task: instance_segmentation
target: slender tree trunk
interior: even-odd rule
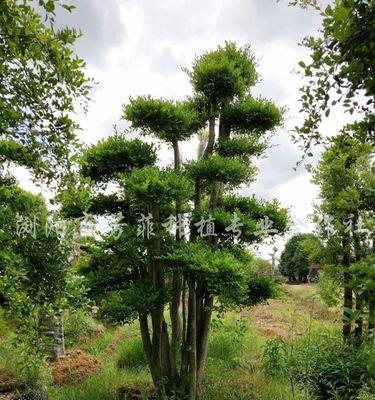
[[[369,337],[374,338],[375,336],[375,298],[370,294],[371,297],[370,298],[368,304],[369,311],[368,324],[368,333]]]
[[[164,306],[162,302],[158,300],[158,304],[152,309],[152,322],[153,326],[152,339],[152,363],[157,376],[157,389],[161,400],[167,399],[165,387],[165,376],[163,366],[162,354],[163,336]],[[160,238],[154,238],[152,245],[153,254],[152,261],[152,266],[153,286],[156,294],[160,294],[164,289],[165,284],[163,267],[160,259],[158,258],[161,250],[161,242]],[[160,218],[158,206],[151,206],[154,223],[155,222],[159,222]]]
[[[357,341],[361,341],[363,332],[363,308],[364,304],[363,300],[360,295],[356,292],[356,301],[355,305],[356,309],[356,313],[358,314],[356,318],[355,325],[354,334],[357,340]]]
[[[143,346],[144,352],[145,352],[148,363],[153,381],[153,382],[156,388],[158,385],[158,375],[154,367],[152,354],[153,352],[151,340],[149,331],[147,315],[143,314],[139,315],[140,328]]]
[[[209,128],[209,135],[207,144],[203,157],[206,158],[210,155],[212,154],[214,148],[215,142],[215,112],[213,104],[212,103],[210,107]]]
[[[350,266],[350,257],[349,240],[345,239],[342,244],[343,246],[343,260],[344,270],[343,274],[344,288],[344,299],[343,320],[343,324],[342,331],[344,339],[346,340],[350,338],[352,326],[351,320],[352,318],[353,296],[351,285],[351,275],[349,270]]]
[[[181,272],[174,270],[172,274],[172,298],[170,306],[171,325],[172,329],[171,348],[171,371],[172,379],[178,384],[177,354],[178,348],[181,344],[181,331],[182,329],[180,315],[180,310],[182,286],[182,279]],[[178,141],[174,141],[172,144],[174,152],[174,167],[175,171],[180,170],[181,164],[180,154]],[[181,215],[181,205],[179,201],[176,201],[176,221],[180,221]],[[181,241],[184,233],[182,229],[177,226],[176,229],[176,242]]]
[[[189,289],[188,312],[188,327],[189,325],[188,334],[188,341],[189,363],[189,381],[188,385],[189,393],[189,400],[196,400],[197,378],[197,358],[196,345],[197,341],[196,312],[196,292],[194,279],[190,278],[188,283]]]
[[[187,320],[188,311],[186,301],[186,291],[187,281],[185,277],[183,282],[182,301],[182,313],[183,321],[182,340],[181,353],[180,376],[180,392],[182,396],[184,395],[187,387],[187,378],[189,358],[188,345],[188,339],[190,335],[189,328],[190,326]]]
[[[204,308],[202,314],[199,332],[198,342],[197,349],[197,399],[201,399],[202,395],[202,388],[204,372],[208,349],[208,342],[211,323],[213,300],[213,296],[206,292]]]

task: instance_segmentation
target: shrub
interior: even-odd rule
[[[42,353],[37,351],[26,343],[16,342],[11,338],[0,342],[0,372],[4,373],[10,377],[12,382],[12,386],[14,390],[33,389],[42,386],[49,382],[50,376],[47,369],[45,359]]]
[[[248,329],[248,327],[243,320],[237,320],[234,324],[230,321],[219,318],[213,320],[212,331],[208,352],[208,357],[216,361],[220,360],[228,366],[237,366],[245,348],[245,342],[244,337]]]
[[[104,333],[105,329],[103,325],[89,314],[83,310],[76,310],[67,316],[64,322],[64,330],[66,346],[69,348],[74,346],[79,343],[100,335]]]
[[[263,367],[270,375],[279,375],[306,388],[320,399],[327,400],[331,399],[352,400],[357,399],[363,389],[367,387],[367,394],[375,395],[375,352],[374,345],[370,343],[365,343],[360,346],[343,343],[340,334],[315,332],[292,343],[281,340],[271,340],[265,346],[262,359]]]
[[[277,285],[274,280],[264,276],[250,275],[248,279],[247,286],[247,294],[246,305],[251,306],[257,304],[270,298],[276,297],[278,294],[278,290]]]

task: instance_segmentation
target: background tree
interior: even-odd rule
[[[290,1],[290,4],[311,5],[319,11],[323,19],[322,26],[322,35],[317,37],[308,37],[303,40],[303,45],[309,49],[311,60],[305,64],[301,60],[300,64],[306,78],[306,85],[301,88],[301,111],[306,112],[306,118],[302,126],[298,127],[295,140],[299,142],[307,154],[312,144],[321,144],[323,137],[319,129],[321,121],[330,114],[331,108],[337,104],[341,104],[350,113],[358,112],[362,114],[360,120],[368,125],[369,139],[374,141],[374,128],[375,64],[373,55],[375,51],[375,34],[373,28],[375,17],[375,5],[373,1],[361,0],[340,0],[326,6],[324,10],[319,6],[316,0]]]
[[[84,105],[89,88],[89,82],[83,72],[84,62],[74,55],[71,46],[79,35],[74,29],[66,28],[58,30],[54,29],[53,12],[60,2],[53,0],[35,2],[30,0],[18,2],[11,0],[3,0],[0,6],[0,107],[1,114],[0,123],[0,133],[1,163],[6,159],[33,168],[34,172],[49,178],[56,177],[56,172],[65,168],[69,163],[69,154],[72,150],[76,141],[74,132],[77,126],[72,119],[73,107],[80,102]],[[46,12],[45,19],[35,8],[37,2]],[[71,10],[72,6],[62,5],[66,9]]]
[[[359,290],[355,291],[356,309],[356,314],[353,314],[353,287],[351,265],[359,262],[370,254],[373,250],[373,244],[374,208],[373,209],[374,187],[369,188],[367,180],[372,183],[374,179],[373,150],[371,144],[357,140],[345,132],[330,140],[330,146],[324,153],[318,167],[314,172],[314,182],[320,186],[320,195],[321,203],[316,207],[320,217],[321,234],[325,242],[324,260],[326,270],[331,272],[333,279],[341,282],[344,290],[343,334],[346,339],[352,334],[352,320],[356,318],[355,332],[359,338],[362,334],[362,318],[358,316],[363,314],[364,302]]]
[[[282,253],[281,254],[279,266],[279,270],[281,274],[289,278],[289,281],[293,281],[297,280],[300,282],[306,282],[310,267],[312,262],[317,261],[317,257],[314,253],[320,244],[318,238],[312,234],[307,234],[303,233],[301,234],[297,234],[293,236],[288,240]]]
[[[71,237],[60,234],[65,229],[57,230],[51,215],[47,210],[42,198],[31,194],[19,188],[14,180],[2,178],[2,184],[0,188],[0,215],[2,226],[0,241],[1,248],[0,257],[0,291],[3,301],[3,307],[15,318],[19,321],[19,333],[28,332],[21,337],[28,339],[34,351],[40,349],[40,339],[45,339],[44,344],[52,358],[62,357],[65,353],[64,340],[60,315],[62,310],[66,309],[73,298],[77,298],[79,285],[70,263],[72,254]]]

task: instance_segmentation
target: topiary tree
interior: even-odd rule
[[[194,90],[193,97],[180,102],[144,97],[132,98],[124,108],[124,117],[143,135],[155,137],[169,144],[174,151],[174,168],[160,168],[155,165],[156,155],[154,146],[118,135],[100,142],[87,150],[82,160],[82,174],[94,180],[95,186],[91,195],[92,201],[89,208],[97,213],[110,214],[121,211],[122,232],[116,236],[113,230],[88,251],[83,268],[92,284],[92,295],[99,299],[105,312],[117,321],[139,320],[143,345],[159,399],[164,399],[173,394],[182,398],[197,399],[202,398],[202,387],[212,312],[238,306],[263,300],[264,296],[259,291],[264,282],[253,282],[253,297],[249,283],[249,256],[244,247],[286,231],[289,213],[275,202],[258,201],[253,197],[238,197],[233,189],[254,179],[253,158],[263,153],[271,130],[280,124],[282,112],[272,102],[252,97],[249,90],[257,80],[254,58],[248,47],[239,48],[233,43],[226,43],[196,59],[188,73]],[[179,143],[191,137],[207,124],[208,128],[207,142],[198,160],[183,163],[180,154]],[[116,183],[116,190],[111,196],[102,191],[111,183]],[[170,326],[165,314],[167,304],[170,311]]]

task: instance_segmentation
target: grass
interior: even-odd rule
[[[297,389],[293,398],[290,384],[279,377],[268,376],[262,368],[261,359],[262,348],[270,337],[281,335],[303,335],[314,324],[318,326],[335,326],[335,312],[328,310],[317,300],[313,286],[304,285],[297,288],[289,288],[281,299],[270,301],[268,305],[259,305],[250,311],[246,310],[239,313],[231,312],[222,317],[214,316],[212,325],[204,386],[204,400],[312,400],[308,395]],[[103,366],[100,375],[90,377],[81,383],[61,386],[50,386],[49,400],[117,400],[118,390],[125,387],[138,389],[149,395],[152,391],[152,383],[144,354],[137,324],[106,328],[94,321],[90,321],[91,316],[81,316],[85,321],[79,321],[79,315],[75,315],[77,324],[70,323],[71,339],[68,343],[72,349],[82,349],[98,358]],[[77,331],[82,327],[89,327],[93,331],[88,335],[82,335]],[[362,399],[367,400],[365,392]]]

